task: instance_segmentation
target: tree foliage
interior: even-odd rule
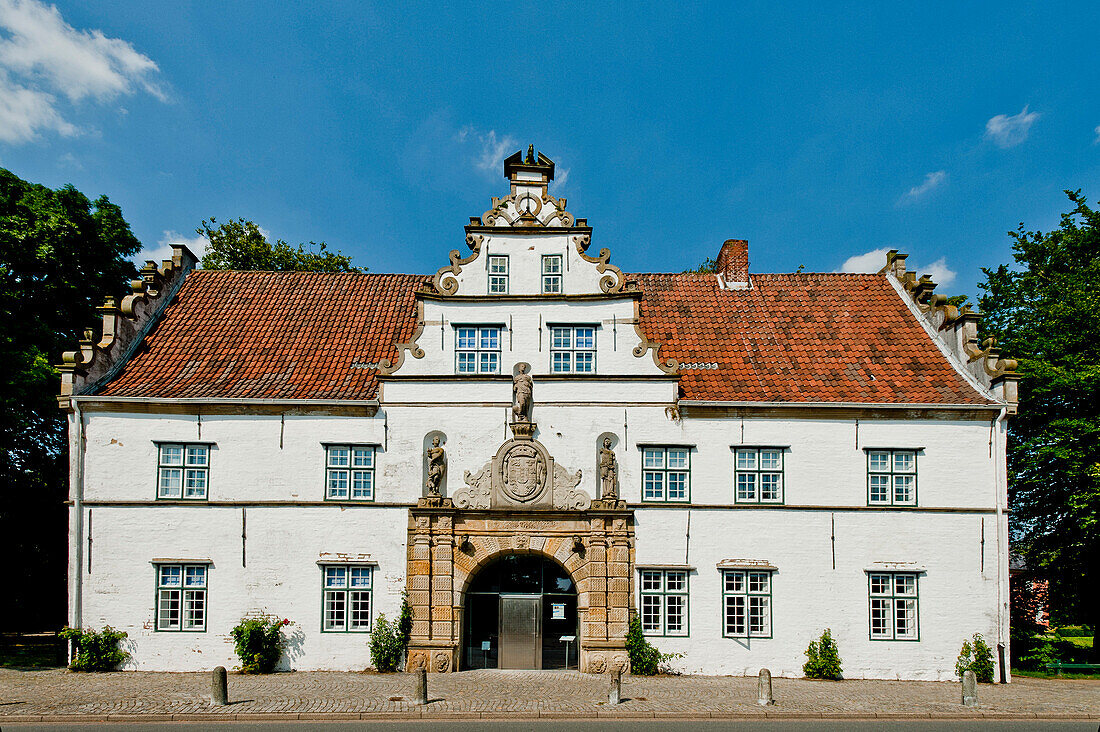
[[[681,273],[714,274],[719,273],[717,260],[708,256],[700,265],[692,269],[686,269]]]
[[[1100,213],[1090,208],[1080,191],[1065,191],[1074,207],[1062,216],[1059,228],[1047,233],[1026,231],[1023,224],[1012,233],[1015,265],[984,270],[983,295],[979,301],[988,333],[996,337],[1003,353],[1018,360],[1021,376],[1019,414],[1009,421],[1008,461],[1013,540],[1031,568],[1049,579],[1052,622],[1083,622],[1100,631]],[[1100,638],[1094,638],[1094,658],[1100,659]]]
[[[365,270],[351,266],[351,257],[338,252],[330,252],[324,242],[318,243],[310,241],[308,247],[302,243],[295,248],[281,239],[271,243],[255,223],[242,218],[218,224],[212,216],[209,221],[203,221],[196,232],[206,237],[210,243],[202,261],[202,268],[210,270],[294,271],[337,272],[360,272]]]
[[[807,660],[803,667],[806,677],[816,679],[838,680],[842,678],[842,664],[837,645],[831,634],[831,629],[826,628],[819,639],[811,641],[805,653]]]
[[[273,672],[281,658],[287,641],[282,631],[285,626],[290,625],[290,620],[266,616],[244,618],[229,632],[234,641],[235,651],[241,663],[240,669],[243,674],[264,674]]]
[[[95,323],[95,308],[107,294],[121,295],[127,282],[136,276],[136,268],[127,259],[142,248],[117,206],[101,195],[94,203],[70,185],[55,190],[23,180],[0,167],[0,363],[4,364],[0,391],[0,548],[7,560],[4,602],[0,603],[0,627],[7,629],[42,629],[61,626],[64,610],[66,562],[66,525],[65,510],[67,457],[64,418],[55,401],[59,386],[58,375],[53,365],[59,363],[62,351],[74,349],[85,327]]]
[[[965,671],[969,670],[974,672],[976,681],[980,683],[993,683],[995,666],[993,659],[993,652],[980,633],[976,633],[972,639],[965,639],[961,648],[955,668],[957,677],[962,680]]]

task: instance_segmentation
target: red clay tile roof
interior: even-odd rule
[[[213,397],[292,399],[374,399],[377,393],[376,370],[362,365],[397,356],[393,343],[410,339],[416,325],[415,289],[431,278],[417,275],[383,274],[236,272],[198,270],[187,275],[175,301],[168,305],[162,318],[123,372],[100,392],[105,395],[184,398]]]
[[[956,373],[883,275],[813,274],[752,275],[752,290],[720,290],[713,275],[677,274],[629,274],[643,288],[642,329],[649,339],[664,342],[659,355],[686,362],[717,363],[718,369],[684,370],[680,379],[682,398],[719,401],[910,403],[990,403]],[[199,270],[188,275],[177,297],[123,371],[99,393],[111,396],[182,398],[373,399],[378,395],[377,369],[364,366],[398,355],[392,344],[410,339],[416,324],[415,290],[431,278],[419,275],[377,274],[233,272]]]
[[[883,274],[753,274],[751,290],[720,290],[713,274],[631,274],[645,293],[641,311],[642,329],[648,339],[664,343],[659,356],[694,363],[718,363],[718,369],[682,370],[680,381],[682,399],[712,401],[984,404],[992,403],[961,377],[926,333]]]

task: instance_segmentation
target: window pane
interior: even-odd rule
[[[644,467],[648,467],[659,468],[664,466],[664,451],[660,449],[645,448],[643,452],[644,460]]]
[[[915,469],[915,452],[894,452],[893,459],[894,464],[893,468],[895,472],[913,472]]]
[[[543,270],[544,274],[558,274],[561,270],[561,256],[559,255],[543,256]]]
[[[580,327],[576,329],[576,343],[575,347],[579,349],[591,349],[595,347],[594,340],[595,340],[594,329],[589,327]]]
[[[176,630],[180,629],[181,601],[181,590],[160,590],[158,594],[158,604],[157,627],[161,630]]]
[[[736,454],[737,456],[737,470],[755,470],[757,467],[757,452],[754,450],[738,450]]]
[[[182,465],[183,457],[183,447],[179,445],[160,445],[160,463],[166,465]]]
[[[371,569],[367,567],[351,567],[350,578],[351,582],[350,586],[356,588],[371,588]]]
[[[916,579],[914,575],[910,574],[898,574],[894,576],[894,594],[909,596],[916,596]]]
[[[507,294],[508,290],[508,284],[507,276],[495,275],[491,275],[489,279],[489,292],[493,294]]]
[[[894,475],[894,501],[897,503],[912,503],[914,496],[913,489],[915,482],[915,476],[911,475]]]
[[[643,594],[641,598],[641,622],[643,631],[653,633],[661,631],[661,595],[649,595]]]
[[[347,467],[349,459],[349,449],[346,447],[328,447],[328,465],[338,467]]]
[[[761,500],[766,501],[779,501],[781,498],[781,474],[777,473],[764,473],[760,475],[761,483]]]
[[[370,626],[370,593],[366,591],[349,592],[351,608],[349,630],[369,630]]]
[[[206,590],[189,590],[184,593],[184,611],[182,628],[186,630],[202,630],[205,626],[205,608]]]
[[[356,467],[373,467],[374,448],[364,447],[366,448],[353,448],[353,465]]]
[[[775,450],[762,450],[760,453],[760,468],[763,470],[780,470],[782,465],[782,452]]]
[[[543,276],[543,292],[552,294],[561,292],[561,277],[557,275]]]
[[[207,473],[205,469],[186,469],[185,493],[185,497],[190,498],[201,498],[206,496],[206,481]]]
[[[496,274],[507,274],[508,270],[508,261],[507,257],[499,256],[494,256],[489,258],[490,272]]]
[[[647,571],[641,571],[641,587],[642,591],[660,591],[662,588],[662,573],[658,571]]]
[[[891,613],[891,599],[872,598],[870,602],[870,612],[871,636],[876,638],[891,637],[891,625],[890,621]]]
[[[348,494],[348,481],[349,475],[347,470],[329,470],[327,479],[328,495],[331,498],[346,498]]]
[[[330,588],[345,587],[347,579],[347,567],[334,566],[325,568],[325,586]]]
[[[871,594],[880,595],[888,595],[891,591],[891,575],[887,574],[870,574],[870,590]]]
[[[739,473],[737,476],[737,500],[742,501],[752,501],[756,500],[756,483],[757,473]]]
[[[499,349],[499,328],[484,328],[480,330],[480,348],[485,349],[490,349],[494,350]]]
[[[158,492],[159,497],[166,498],[177,498],[181,497],[182,475],[183,471],[178,468],[161,468]]]
[[[177,565],[163,565],[159,567],[159,585],[169,587],[178,587],[181,583],[182,568]]]
[[[724,616],[725,634],[733,636],[744,636],[746,633],[745,601],[746,597],[738,595],[727,595],[725,598],[725,609]]]
[[[745,586],[745,576],[743,572],[729,571],[725,571],[725,583],[724,588],[726,593],[731,592],[739,593],[744,592]]]
[[[329,592],[324,593],[324,610],[323,627],[327,630],[344,630],[346,622],[346,592],[342,591]]]
[[[871,471],[882,472],[886,472],[890,470],[890,452],[881,452],[873,451],[869,453],[869,467]]]
[[[476,354],[471,352],[458,353],[458,371],[461,373],[472,373],[476,371]]]
[[[499,354],[494,352],[492,353],[481,353],[481,373],[496,373],[498,369],[498,364]]]
[[[670,472],[667,475],[667,496],[668,500],[685,500],[687,497],[687,472]]]
[[[361,499],[370,499],[373,495],[373,472],[369,471],[357,471],[352,472],[352,498]]]
[[[916,600],[908,599],[899,599],[895,601],[895,632],[897,638],[913,639],[917,637],[916,612]]]
[[[766,596],[751,596],[748,598],[749,616],[749,632],[753,635],[770,635],[770,613],[769,608],[770,598]]]
[[[574,354],[575,358],[575,371],[579,373],[590,373],[594,371],[594,358],[595,354],[591,352],[578,352]]]
[[[458,349],[472,349],[476,347],[476,329],[472,328],[458,328]]]
[[[554,352],[552,355],[553,368],[554,372],[563,373],[570,371],[571,352]]]
[[[205,466],[207,463],[207,446],[193,445],[186,448],[186,464],[189,466]]]
[[[206,567],[201,565],[186,566],[185,581],[187,587],[205,587],[206,583]]]
[[[663,482],[664,474],[660,472],[650,471],[644,471],[644,483],[643,487],[644,493],[644,498],[650,500],[661,500],[664,496],[664,489]]]
[[[668,595],[666,598],[666,633],[671,634],[686,634],[687,630],[686,620],[687,598],[685,595]]]
[[[683,468],[687,467],[688,455],[688,450],[681,448],[669,448],[667,452],[667,464],[669,468]]]
[[[552,348],[557,349],[566,349],[570,348],[571,342],[571,329],[562,327],[554,327],[552,330]]]
[[[666,573],[666,592],[686,592],[687,588],[687,577],[686,572],[678,571],[670,571]]]
[[[880,503],[882,502],[889,503],[890,499],[890,483],[889,485],[890,476],[886,475],[872,475],[870,478],[870,502],[875,503]]]
[[[769,590],[769,580],[770,574],[765,572],[750,572],[748,575],[748,592],[753,593],[767,593]]]

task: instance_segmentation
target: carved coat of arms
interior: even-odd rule
[[[529,444],[515,444],[503,455],[501,477],[504,491],[512,499],[521,502],[529,500],[540,493],[546,479],[546,467],[545,460],[538,450]]]

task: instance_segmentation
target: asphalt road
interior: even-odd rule
[[[0,730],[47,732],[89,732],[107,727],[123,729],[127,732],[146,732],[212,730],[216,732],[323,732],[334,729],[340,732],[423,732],[424,728],[440,729],[450,732],[563,732],[567,730],[585,732],[642,732],[657,728],[665,732],[725,732],[763,729],[769,732],[805,732],[811,730],[866,732],[894,731],[913,732],[1019,732],[1035,730],[1043,732],[1100,732],[1100,726],[1094,721],[1006,720],[812,720],[797,721],[775,720],[744,721],[684,720],[620,720],[459,721],[331,722],[290,721],[286,722],[212,722],[45,724],[4,724]]]

